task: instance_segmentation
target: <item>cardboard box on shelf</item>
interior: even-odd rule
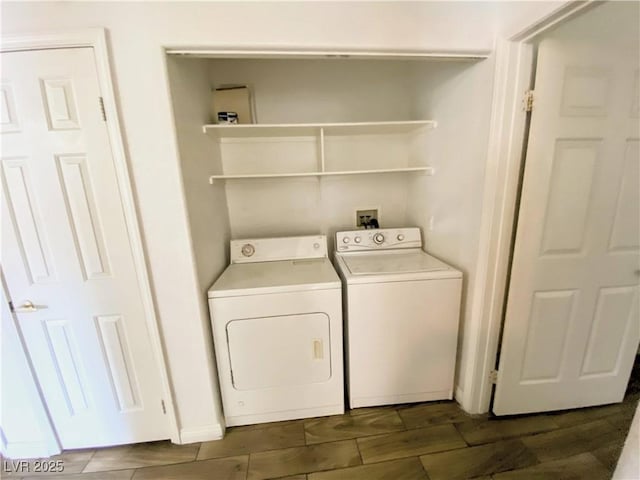
[[[233,85],[229,86],[221,86],[214,89],[212,93],[212,121],[219,123],[227,123],[250,124],[254,123],[254,118],[252,104],[252,97],[250,88],[245,85]],[[237,121],[230,122],[224,120],[220,121],[220,117],[229,119],[229,113],[234,113],[233,117],[237,117]]]

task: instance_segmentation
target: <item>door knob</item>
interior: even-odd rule
[[[30,301],[31,300],[26,300],[23,304],[13,309],[14,312],[19,313],[30,313],[38,311],[38,310],[46,308],[47,307],[41,306],[37,306]]]

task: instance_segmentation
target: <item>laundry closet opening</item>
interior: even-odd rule
[[[457,385],[464,383],[464,319],[469,316],[476,269],[495,57],[487,54],[456,54],[446,58],[431,56],[368,58],[364,55],[347,58],[308,55],[304,58],[258,58],[254,55],[218,58],[223,55],[167,50],[167,64],[188,217],[204,309],[207,290],[228,263],[229,239],[323,234],[328,236],[330,259],[333,255],[335,231],[356,230],[357,210],[376,210],[381,228],[416,226],[422,229],[426,250],[462,271],[464,275]],[[213,89],[247,85],[251,95],[251,124],[220,125],[212,107]]]

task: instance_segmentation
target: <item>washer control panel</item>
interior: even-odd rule
[[[339,252],[376,250],[383,249],[416,248],[422,247],[422,242],[420,229],[416,227],[410,228],[384,229],[363,230],[336,232],[336,247]]]

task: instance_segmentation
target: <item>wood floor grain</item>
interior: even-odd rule
[[[263,452],[250,455],[250,462],[247,480],[259,480],[319,471],[337,469],[362,464],[355,440],[347,440],[336,442],[328,443]]]
[[[385,411],[392,410],[396,410],[395,406],[391,405],[375,407],[365,407],[348,410],[346,413],[352,416],[356,416],[368,413]]]
[[[623,442],[618,444],[614,444],[602,446],[590,452],[609,470],[612,474],[614,471],[623,448]]]
[[[404,425],[400,417],[396,411],[392,409],[376,410],[367,412],[357,415],[345,415],[328,417],[315,419],[305,422],[304,426],[307,444],[313,444],[361,437],[404,430]]]
[[[44,480],[42,479],[51,480],[130,480],[135,472],[134,468],[127,470],[116,470],[105,472],[84,473],[66,474],[47,474],[21,477],[21,480]],[[1,476],[0,478],[5,478],[7,477]]]
[[[453,402],[436,402],[419,404],[362,408],[337,416],[228,428],[225,440],[188,445],[173,445],[167,441],[92,450],[68,451],[49,460],[63,460],[65,474],[36,476],[27,473],[11,474],[6,472],[7,464],[3,463],[2,477],[17,480],[185,480],[258,480],[266,479],[291,480],[453,480],[463,478],[477,480],[593,479],[610,478],[615,468],[640,395],[633,393],[620,404],[557,413],[500,418],[469,417]]]
[[[2,471],[1,478],[21,478],[26,474],[20,472],[27,472],[30,476],[42,478],[44,476],[51,478],[52,474],[48,472],[36,473],[35,465],[39,462],[54,460],[53,461],[61,461],[64,468],[64,475],[82,472],[90,460],[95,455],[96,450],[92,449],[86,449],[82,450],[70,450],[58,455],[51,459],[27,459],[28,465],[26,466],[21,462],[2,459]],[[22,469],[15,473],[14,467]]]
[[[421,456],[420,459],[426,470],[431,480],[463,480],[514,469],[527,467],[538,463],[536,456],[519,440],[509,440],[477,446],[459,449],[451,451]]]
[[[551,416],[557,425],[561,427],[567,427],[586,423],[592,421],[601,419],[612,416],[616,417],[624,413],[625,410],[621,404],[616,404],[604,406],[576,409],[560,413],[551,414]]]
[[[347,468],[308,474],[308,480],[404,480],[430,480],[416,457],[410,458]]]
[[[100,449],[93,456],[82,472],[92,472],[123,469],[188,462],[195,460],[200,444],[176,445],[166,441],[162,442],[144,443]]]
[[[197,458],[199,460],[235,456],[264,451],[304,445],[305,441],[304,429],[302,423],[296,423],[282,426],[272,426],[267,428],[256,430],[239,430],[230,429],[222,440],[207,442],[202,443]]]
[[[523,469],[513,470],[508,472],[498,473],[491,477],[495,480],[604,480],[608,480],[612,474],[590,453],[584,453],[578,455],[551,462],[545,462]]]
[[[306,419],[295,419],[297,420],[292,420],[273,422],[269,422],[250,425],[244,425],[240,426],[228,427],[228,431],[234,431],[238,432],[243,431],[247,431],[260,430],[276,426],[285,426],[298,424],[301,425]]]
[[[559,428],[552,418],[548,416],[543,415],[539,416],[523,417],[505,419],[493,418],[486,420],[474,420],[467,422],[455,424],[466,442],[472,445],[476,445],[493,442],[510,438],[553,430]]]
[[[247,470],[249,455],[215,459],[171,465],[141,468],[136,471],[132,480],[200,480],[204,479],[211,480],[245,480],[247,474]]]
[[[550,461],[564,458],[594,450],[604,445],[622,445],[626,436],[623,432],[612,425],[606,419],[601,419],[574,426],[559,429],[535,435],[522,437],[523,443],[534,452],[540,461]]]
[[[453,425],[447,424],[437,426],[417,429],[372,437],[358,438],[358,445],[364,464],[414,456],[466,447],[467,445]]]
[[[589,451],[597,448],[602,445],[623,444],[626,437],[626,433],[614,427],[607,420],[603,419],[573,427],[572,430],[574,430],[580,441],[585,447],[585,451]]]
[[[448,402],[444,403],[422,404],[398,409],[398,412],[404,423],[408,429],[418,428],[447,423],[459,423],[469,421],[473,419],[467,414],[454,402]]]
[[[541,461],[551,461],[567,457],[586,452],[585,445],[580,440],[573,428],[563,428],[530,436],[522,437],[522,441],[536,456]]]

